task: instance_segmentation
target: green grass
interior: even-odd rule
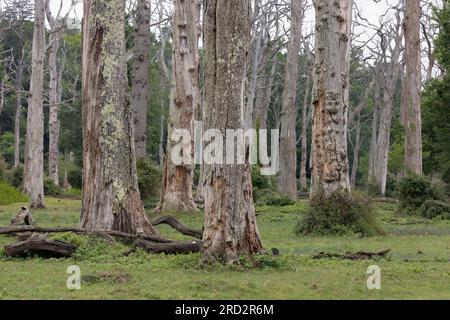
[[[7,205],[19,202],[27,202],[28,200],[27,196],[22,193],[15,188],[1,181],[0,182],[0,205]]]
[[[257,208],[259,229],[266,249],[277,248],[282,254],[278,257],[262,256],[257,259],[259,265],[253,269],[248,262],[238,266],[217,266],[203,267],[199,264],[200,254],[173,256],[146,254],[140,250],[128,256],[123,255],[130,249],[124,244],[108,245],[101,240],[65,234],[52,236],[56,238],[76,242],[79,246],[73,258],[44,260],[39,258],[17,259],[6,258],[0,249],[0,298],[9,299],[236,299],[450,299],[450,221],[427,221],[419,218],[397,216],[394,204],[377,204],[377,219],[388,235],[368,238],[350,237],[305,237],[295,235],[294,231],[296,223],[307,207],[304,201],[295,205],[278,208],[266,206]],[[47,209],[33,213],[39,225],[53,226],[76,225],[79,219],[80,200],[46,199]],[[348,251],[380,251],[388,248],[392,251],[387,258],[369,261],[352,261],[337,259],[316,260],[311,258],[312,254],[322,251],[342,254]],[[81,290],[71,291],[66,288],[66,268],[71,265],[79,265],[83,278]],[[382,274],[382,289],[373,291],[366,289],[367,268],[374,264],[380,266]],[[188,225],[200,229],[204,220],[202,214],[177,214],[178,218]],[[6,225],[21,205],[0,206],[0,225]],[[189,239],[164,226],[158,226],[162,234],[173,239]],[[14,242],[15,238],[0,236],[0,246]]]

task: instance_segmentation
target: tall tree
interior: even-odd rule
[[[280,170],[278,179],[279,189],[281,193],[294,200],[298,198],[297,189],[297,176],[296,172],[297,162],[297,155],[296,144],[297,138],[296,134],[297,112],[296,98],[297,94],[298,66],[302,27],[303,9],[302,0],[291,0],[291,21],[290,38],[288,48],[285,78],[281,119],[280,142]]]
[[[145,158],[147,151],[147,116],[149,93],[148,76],[149,78],[149,62],[150,40],[150,26],[151,4],[150,0],[138,0],[136,7],[136,28],[134,38],[134,44],[133,53],[134,61],[133,68],[132,91],[131,102],[133,109],[133,118],[136,154],[137,158]]]
[[[30,85],[30,96],[28,102],[27,129],[25,151],[25,161],[23,181],[24,190],[29,194],[31,202],[30,205],[33,208],[44,208],[44,190],[43,181],[44,177],[43,166],[43,150],[44,128],[43,105],[43,71],[45,48],[45,30],[44,26],[45,12],[45,0],[35,0],[34,23],[34,30],[32,50],[32,69]]]
[[[405,0],[404,37],[405,35],[405,63],[406,70],[403,84],[404,88],[403,92],[405,95],[402,100],[404,113],[405,141],[405,167],[407,171],[421,175],[423,170],[422,161],[422,128],[421,105],[421,61],[420,38],[420,19],[421,13],[420,0]]]
[[[347,119],[349,95],[349,77],[350,39],[352,15],[352,0],[318,0],[314,1],[316,16],[316,33],[314,79],[312,102],[314,108],[313,135],[313,192],[323,191],[326,196],[338,189],[350,190],[348,154],[347,156]]]
[[[84,0],[83,37],[82,105],[83,111],[83,197],[81,219],[81,226],[90,229],[116,230],[131,233],[155,234],[156,232],[145,213],[138,188],[132,119],[132,110],[127,92],[127,68],[126,64],[124,18],[125,9],[123,0]]]
[[[193,163],[174,163],[172,153],[174,146],[180,142],[179,137],[174,140],[173,133],[177,130],[185,130],[190,133],[191,141],[183,141],[188,137],[183,137],[182,143],[190,145],[191,152],[189,156],[192,160],[194,147],[192,138],[194,137],[194,118],[196,111],[200,109],[201,99],[199,87],[199,65],[198,42],[200,35],[200,9],[198,0],[176,0],[173,24],[174,35],[171,97],[168,128],[168,140],[163,172],[163,189],[158,210],[165,211],[175,210],[188,212],[197,210],[192,194],[193,182]]]
[[[48,164],[49,176],[56,185],[59,185],[59,140],[60,132],[59,109],[61,103],[62,91],[61,76],[63,69],[63,64],[58,62],[58,54],[64,29],[68,15],[71,11],[75,1],[72,1],[72,4],[65,17],[60,17],[60,13],[62,5],[61,3],[60,9],[56,17],[54,17],[50,9],[50,0],[46,0],[46,15],[50,28],[49,44],[50,46],[48,61],[49,77],[49,123],[49,143]]]
[[[224,134],[227,129],[240,129],[244,127],[246,122],[242,117],[241,93],[246,71],[245,65],[249,51],[250,33],[250,0],[206,0],[204,6],[205,79],[205,129],[214,129],[219,130]],[[205,164],[203,168],[203,177],[205,201],[205,227],[203,239],[203,258],[204,262],[221,261],[227,263],[232,263],[238,260],[239,256],[257,253],[263,249],[256,222],[250,167],[248,164],[240,165],[227,165],[219,164]]]

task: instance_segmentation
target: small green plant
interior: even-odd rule
[[[7,178],[8,183],[16,188],[21,188],[23,180],[23,166],[17,166],[19,167],[10,169],[8,173]]]
[[[151,161],[147,160],[139,160],[137,163],[137,167],[139,184],[139,188],[141,195],[141,199],[146,200],[152,198],[158,197],[161,189],[162,173],[160,166]]]
[[[335,235],[358,234],[365,236],[369,236],[378,235],[383,233],[377,224],[374,216],[370,199],[366,196],[341,190],[337,190],[327,198],[323,192],[319,192],[312,197],[310,201],[309,208],[306,214],[298,223],[296,230],[298,234],[306,235],[310,234],[317,235]]]
[[[450,205],[446,202],[435,200],[427,200],[427,201],[423,203],[419,210],[420,214],[423,218],[431,219],[438,218],[449,219],[450,221]]]
[[[8,185],[7,183],[3,182],[0,181],[0,205],[9,205],[15,203],[21,203],[28,202],[28,197],[12,186]]]
[[[71,187],[78,189],[81,189],[82,187],[82,172],[81,168],[75,168],[68,172],[67,177],[67,179]]]
[[[443,194],[432,184],[431,180],[426,177],[417,175],[410,175],[401,179],[398,185],[397,191],[400,202],[400,210],[405,213],[409,214],[413,214],[428,200],[444,200]]]

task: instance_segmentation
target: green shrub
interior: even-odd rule
[[[254,190],[260,190],[269,189],[271,186],[270,179],[266,176],[261,175],[259,166],[253,166],[251,171],[252,181],[252,185]]]
[[[292,205],[296,202],[272,189],[254,189],[253,192],[253,197],[255,204],[261,206],[265,205],[272,206],[279,206],[279,207]]]
[[[7,183],[3,182],[0,181],[0,205],[9,205],[15,203],[19,203],[28,202],[28,197],[12,186],[8,185]]]
[[[442,194],[431,182],[431,180],[423,176],[415,175],[410,175],[401,179],[398,185],[397,191],[400,202],[400,209],[404,212],[409,214],[414,213],[428,200],[443,200],[444,198]]]
[[[45,177],[44,180],[44,194],[46,195],[55,197],[60,196],[63,194],[63,191],[61,187],[56,185],[51,178],[47,177]]]
[[[394,197],[396,196],[397,184],[397,180],[394,174],[389,174],[387,175],[385,196],[388,197]],[[367,183],[367,193],[372,196],[380,196],[382,195],[379,187],[376,181],[372,180]]]
[[[0,159],[0,181],[6,181],[7,172],[8,166],[7,164],[1,156]]]
[[[377,224],[375,220],[371,203],[370,198],[364,195],[337,190],[328,197],[325,197],[324,193],[320,192],[313,196],[310,201],[309,208],[304,218],[299,221],[296,230],[298,234],[306,235],[310,234],[317,235],[334,235],[357,234],[368,236],[377,235],[383,233]]]
[[[67,179],[72,188],[81,189],[82,187],[82,172],[81,168],[77,168],[69,171],[67,175]]]
[[[137,163],[137,168],[139,184],[140,193],[143,200],[158,197],[161,189],[162,173],[160,166],[153,162],[148,160],[139,160]]]
[[[434,200],[427,200],[427,201],[423,203],[419,210],[421,216],[425,218],[430,219],[439,218],[450,219],[450,205],[447,203],[442,201]]]
[[[19,167],[11,169],[9,172],[7,180],[8,180],[8,183],[16,188],[21,188],[23,180],[23,166],[19,166]]]

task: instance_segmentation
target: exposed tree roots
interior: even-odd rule
[[[179,221],[175,218],[171,216],[163,216],[152,221],[152,226],[157,226],[162,224],[166,224],[170,226],[184,235],[190,236],[194,237],[198,239],[202,239],[203,233],[202,231],[198,230],[192,229],[184,225]]]
[[[151,253],[179,254],[186,254],[198,252],[200,251],[201,241],[174,242],[170,243],[162,243],[156,244],[156,243],[144,240],[138,240],[134,242],[135,246],[145,250],[146,252]]]

